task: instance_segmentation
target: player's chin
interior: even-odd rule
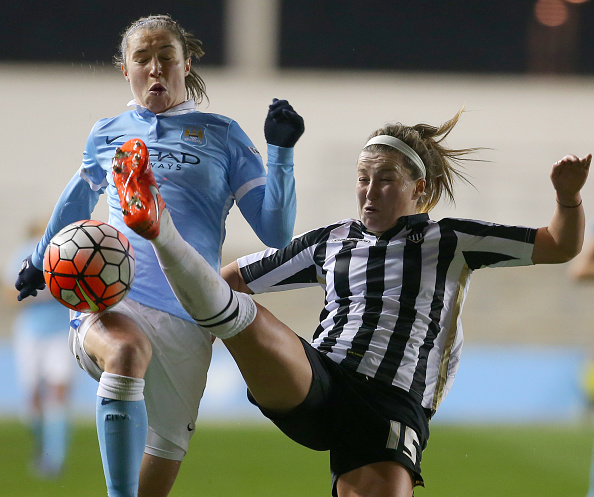
[[[375,232],[381,230],[384,223],[379,219],[379,215],[377,211],[369,211],[365,210],[361,215],[361,221],[364,226],[369,230]]]
[[[145,107],[150,111],[155,114],[161,113],[167,111],[171,106],[169,100],[166,93],[162,94],[158,94],[152,95],[153,94],[148,95],[145,99]]]

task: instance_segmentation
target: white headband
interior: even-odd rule
[[[421,158],[413,149],[400,139],[389,135],[379,135],[370,139],[363,148],[367,147],[374,144],[382,144],[393,148],[399,151],[412,160],[422,173],[422,177],[426,178],[426,168]]]

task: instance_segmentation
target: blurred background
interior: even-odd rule
[[[236,119],[263,153],[266,149],[262,126],[271,98],[287,98],[305,119],[306,131],[296,148],[295,165],[298,199],[296,234],[347,217],[355,217],[354,168],[359,151],[372,131],[388,122],[440,124],[463,107],[467,110],[447,141],[454,147],[484,147],[465,168],[472,185],[458,184],[455,205],[443,204],[434,210],[432,218],[451,216],[538,227],[548,224],[556,202],[549,178],[551,165],[569,152],[581,156],[594,151],[592,112],[594,108],[594,1],[585,0],[479,0],[394,2],[386,0],[247,0],[158,2],[154,0],[102,1],[46,0],[4,4],[0,21],[0,85],[3,89],[0,137],[4,157],[0,190],[3,242],[0,246],[0,260],[9,262],[25,238],[29,224],[48,217],[64,186],[79,167],[87,136],[96,119],[121,114],[132,97],[128,85],[112,62],[122,30],[132,21],[147,14],[168,13],[202,41],[207,55],[199,62],[209,98],[198,110],[226,115]],[[568,275],[569,265],[476,271],[463,314],[466,342],[456,383],[433,423],[482,423],[581,422],[589,416],[589,397],[584,382],[594,347],[593,310],[594,285],[574,283]],[[223,347],[217,346],[202,410],[203,419],[262,419],[244,399],[244,387]],[[9,290],[0,307],[0,374],[8,380],[0,383],[0,415],[19,416],[25,402],[14,378],[13,326],[18,310],[15,291]],[[258,298],[301,335],[308,338],[314,330],[324,296],[318,288]],[[263,247],[235,209],[228,220],[223,262]],[[73,409],[82,416],[93,416],[96,385],[77,370]],[[594,220],[594,181],[592,177],[582,193],[588,221]],[[13,283],[18,268],[6,267],[8,287]],[[93,217],[106,220],[102,201]]]

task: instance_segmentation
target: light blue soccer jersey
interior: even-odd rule
[[[251,141],[236,122],[224,116],[196,111],[194,102],[190,100],[163,113],[156,115],[142,107],[97,122],[89,135],[82,165],[59,199],[45,234],[33,256],[33,263],[40,268],[45,248],[52,236],[69,223],[89,217],[101,193],[106,192],[109,208],[109,223],[124,233],[133,245],[136,258],[136,277],[129,297],[143,304],[191,320],[172,292],[159,266],[151,244],[131,231],[124,223],[111,169],[115,148],[131,138],[140,138],[148,146],[154,176],[179,233],[218,271],[220,267],[221,249],[225,234],[225,221],[230,209],[235,202],[260,239],[268,246],[282,247],[290,242],[295,219],[296,205],[293,171],[293,149],[268,146],[268,175],[260,155]]]

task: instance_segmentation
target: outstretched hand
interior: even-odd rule
[[[20,292],[17,298],[18,302],[29,296],[37,296],[37,291],[45,289],[44,272],[36,268],[33,264],[30,255],[23,262],[14,287]]]
[[[264,126],[264,130],[266,141],[269,144],[281,147],[292,148],[304,132],[304,120],[293,108],[287,100],[281,100],[274,98],[267,115]]]
[[[592,157],[593,155],[589,154],[581,159],[573,155],[567,155],[553,165],[552,171],[550,177],[557,194],[557,199],[560,204],[570,206],[576,203],[576,197],[584,185],[587,178]]]

